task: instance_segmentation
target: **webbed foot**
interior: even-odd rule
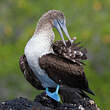
[[[58,84],[56,90],[56,91],[52,93],[48,91],[48,88],[46,88],[46,94],[50,97],[58,102],[60,102],[60,98],[58,94],[59,86]]]

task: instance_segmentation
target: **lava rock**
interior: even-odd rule
[[[69,93],[71,94],[69,95],[68,94],[69,92],[62,93],[64,94],[61,96],[61,97],[66,100],[62,100],[65,102],[59,103],[61,102],[57,102],[46,95],[46,93],[44,92],[39,95],[36,96],[34,100],[35,101],[31,101],[26,98],[20,97],[21,98],[17,98],[13,100],[9,100],[4,102],[0,102],[0,110],[100,110],[95,103],[95,102],[88,97],[84,96],[86,97],[82,96],[81,98],[79,94],[79,96],[75,96],[76,94],[72,94],[74,93],[74,91]],[[67,96],[65,99],[66,94],[65,96],[66,93],[67,95],[68,96],[72,95],[70,96],[72,97],[71,100],[72,102],[71,103],[69,99],[70,97],[67,98]],[[72,99],[73,98],[75,97],[75,99],[73,102]],[[74,101],[76,100],[78,101]]]
[[[0,106],[0,110],[28,110],[32,107],[33,103],[33,102],[28,100],[28,99],[20,97],[21,98],[16,98],[16,99],[3,102],[1,102]]]

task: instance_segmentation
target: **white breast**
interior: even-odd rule
[[[53,51],[51,47],[51,43],[52,43],[51,39],[49,37],[45,37],[48,35],[46,34],[41,34],[37,35],[35,34],[29,41],[26,46],[25,49],[25,54],[29,65],[35,74],[41,82],[43,87],[56,87],[56,83],[52,80],[49,78],[47,74],[45,74],[45,71],[40,68],[39,63],[39,57],[41,57],[43,55],[50,53],[54,52]]]

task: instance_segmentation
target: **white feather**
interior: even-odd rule
[[[25,52],[24,52],[26,56],[27,60],[28,63],[31,68],[35,74],[41,82],[43,87],[56,87],[57,84],[52,80],[50,79],[43,69],[40,68],[39,63],[39,57],[41,57],[43,55],[50,53],[54,52],[53,51],[51,47],[52,41],[52,39],[50,39],[49,34],[45,32],[46,33],[34,34],[33,36],[28,42],[25,48]]]

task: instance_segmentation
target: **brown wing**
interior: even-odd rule
[[[70,61],[57,56],[57,55],[52,54],[48,54],[43,56],[39,59],[40,67],[45,70],[49,77],[57,83],[57,84],[64,85],[68,86],[72,88],[79,88],[84,90],[88,92],[89,92],[88,82],[86,78],[84,73],[83,68],[82,66],[77,64],[77,63],[70,62]]]
[[[28,64],[26,59],[25,55],[22,55],[19,60],[19,65],[22,72],[28,82],[32,84],[31,85],[35,87],[36,89],[43,90],[44,89],[41,84],[37,77],[36,77],[31,69]]]
[[[69,41],[66,41],[66,47],[60,39],[60,41],[55,41],[57,42],[53,43],[52,47],[53,45],[53,49],[56,54],[61,57],[66,58],[74,62],[77,61],[77,63],[82,64],[81,60],[86,60],[87,58],[87,50],[84,48],[80,46],[79,47],[80,42],[78,43],[74,43],[73,41],[72,45]]]

